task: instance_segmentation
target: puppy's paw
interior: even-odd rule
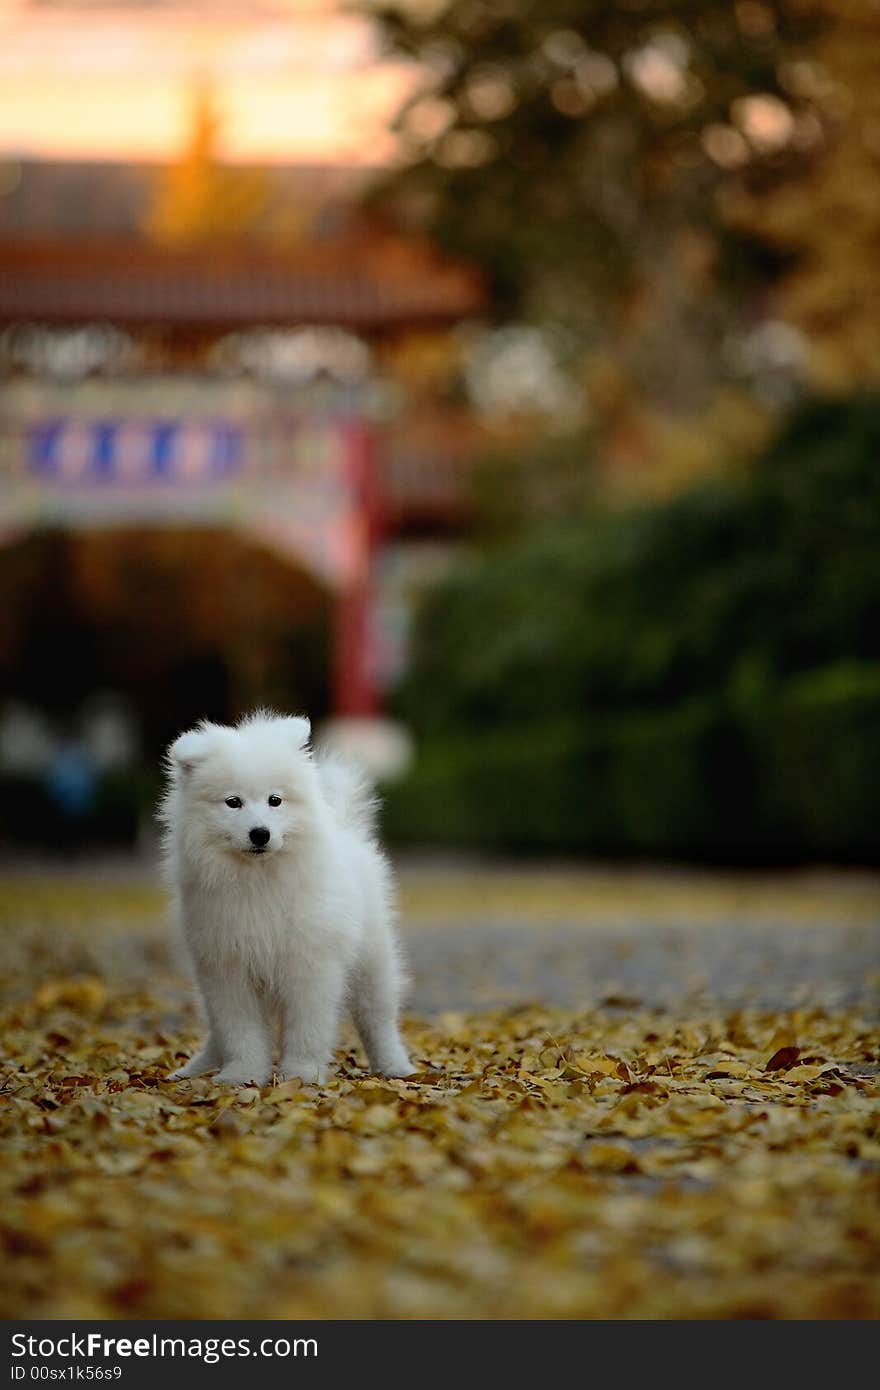
[[[168,1076],[169,1081],[193,1078],[203,1075],[219,1066],[219,1059],[207,1048],[195,1055],[189,1061]]]
[[[301,1078],[304,1082],[314,1084],[324,1084],[328,1076],[328,1067],[314,1059],[306,1058],[282,1058],[278,1074],[280,1079],[285,1080],[296,1078]]]
[[[236,1060],[225,1065],[212,1079],[217,1083],[231,1085],[255,1085],[261,1087],[267,1084],[272,1070],[267,1066],[255,1065],[246,1061],[240,1061]]]
[[[400,1044],[392,1047],[377,1058],[374,1070],[378,1073],[391,1077],[404,1078],[415,1074],[417,1069],[413,1066],[404,1047]]]

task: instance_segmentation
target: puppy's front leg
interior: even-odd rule
[[[212,1035],[209,1034],[204,1046],[186,1063],[169,1075],[169,1080],[177,1080],[198,1077],[221,1066],[221,1057]]]
[[[345,970],[339,963],[326,961],[301,973],[290,973],[281,983],[280,998],[282,1018],[280,1073],[285,1078],[301,1077],[304,1081],[322,1083],[326,1080],[328,1068],[337,1036],[344,992]]]
[[[272,1056],[270,1032],[262,1001],[244,969],[224,963],[222,967],[214,962],[202,962],[196,967],[210,1023],[211,1043],[218,1053],[222,1066],[213,1079],[218,1083],[265,1085],[272,1073]]]

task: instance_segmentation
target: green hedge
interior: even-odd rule
[[[880,667],[839,664],[800,678],[787,687],[783,698],[746,720],[749,760],[755,771],[755,800],[762,813],[764,840],[794,854],[808,854],[869,863],[880,853]]]
[[[550,850],[711,860],[763,861],[816,858],[867,862],[880,851],[880,665],[846,665],[815,672],[775,690],[735,701],[698,700],[663,711],[596,721],[524,724],[477,737],[437,739],[426,745],[411,777],[386,792],[386,833],[396,842],[517,850]]]

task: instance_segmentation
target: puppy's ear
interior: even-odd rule
[[[286,717],[283,722],[286,730],[294,741],[294,746],[298,749],[304,748],[308,742],[311,734],[311,727],[309,719],[304,716]]]
[[[167,759],[172,770],[176,768],[184,772],[191,772],[195,766],[207,756],[210,748],[210,737],[208,728],[200,727],[181,734],[167,749]]]

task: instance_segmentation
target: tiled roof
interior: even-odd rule
[[[158,164],[79,161],[26,160],[21,162],[0,160],[0,241],[53,238],[60,240],[131,238],[143,233],[169,165]],[[243,168],[260,179],[264,197],[264,210],[254,230],[257,236],[294,210],[298,225],[335,227],[356,217],[361,192],[375,180],[375,172],[367,168],[326,165],[264,166],[250,165]]]
[[[442,261],[425,243],[387,235],[281,253],[254,247],[171,251],[146,242],[0,243],[0,323],[28,321],[55,324],[106,322],[133,327],[157,324],[208,331],[255,325],[335,324],[369,332],[400,325],[451,322],[479,311],[484,301],[482,286],[472,270]]]

